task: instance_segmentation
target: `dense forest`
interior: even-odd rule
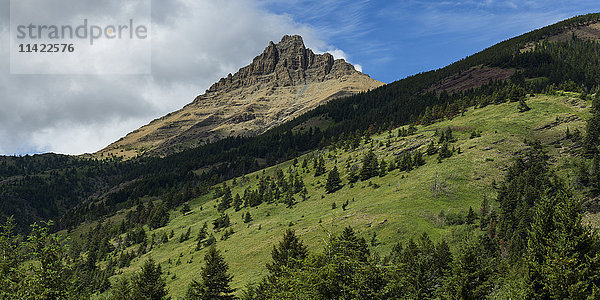
[[[590,198],[600,194],[600,43],[574,37],[564,41],[549,42],[546,38],[571,27],[600,19],[599,13],[574,18],[503,42],[439,70],[418,74],[362,94],[334,100],[255,138],[240,137],[230,138],[164,157],[143,157],[124,162],[118,159],[100,160],[52,154],[0,158],[0,216],[4,221],[0,230],[0,278],[1,298],[27,298],[56,299],[85,298],[111,289],[114,299],[163,299],[167,296],[162,269],[151,259],[132,277],[111,285],[108,277],[156,244],[173,239],[197,239],[199,248],[210,248],[198,281],[191,282],[186,297],[190,299],[232,299],[234,290],[229,285],[231,279],[226,262],[215,245],[215,237],[202,232],[175,237],[169,234],[148,237],[144,228],[161,228],[169,222],[169,212],[192,199],[212,191],[219,200],[220,215],[212,225],[215,229],[227,230],[230,220],[225,211],[280,201],[291,208],[296,197],[303,197],[306,191],[302,177],[281,173],[272,178],[262,178],[257,188],[233,195],[222,182],[299,156],[310,151],[330,146],[356,145],[371,135],[409,124],[430,124],[457,116],[467,109],[518,101],[522,110],[527,111],[526,95],[534,93],[578,92],[583,100],[594,100],[585,132],[569,136],[577,146],[571,154],[582,159],[576,185],[568,183],[548,168],[548,158],[541,144],[531,141],[507,169],[504,180],[497,184],[497,196],[493,205],[485,201],[477,213],[472,212],[464,222],[478,232],[461,243],[459,251],[451,252],[445,241],[435,243],[425,234],[417,240],[397,244],[392,252],[381,258],[372,252],[368,242],[349,226],[340,234],[331,236],[323,252],[311,253],[290,230],[272,251],[272,261],[267,264],[268,273],[258,285],[246,287],[240,297],[250,299],[275,299],[304,297],[314,299],[380,299],[403,298],[481,299],[487,297],[499,299],[593,299],[599,297],[599,242],[596,233],[581,223],[583,208],[577,194]],[[395,168],[412,169],[422,165],[422,155],[438,155],[440,161],[458,150],[451,150],[452,131],[440,132],[439,148],[432,148],[431,153],[415,151],[390,162],[380,162],[368,152],[350,180],[363,181]],[[510,78],[459,91],[430,90],[440,80],[483,66],[515,70]],[[70,230],[85,222],[101,220],[124,208],[132,208],[118,225],[100,222],[76,243],[64,240],[51,233],[64,229]],[[313,161],[297,164],[311,164],[316,176],[325,176],[328,194],[340,189],[339,169],[325,170],[316,156]],[[316,119],[330,120],[327,127],[312,127],[305,125]],[[121,249],[138,244],[138,251],[124,253]],[[522,51],[530,42],[534,44],[529,51]],[[411,135],[410,127],[403,134]]]

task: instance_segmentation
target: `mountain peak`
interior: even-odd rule
[[[305,44],[304,46],[303,38],[299,35],[284,35],[278,44],[276,45],[280,48],[285,49],[289,48],[302,49],[306,49]]]
[[[254,58],[250,64],[221,79],[183,108],[153,121],[149,124],[138,129],[100,151],[100,156],[109,155],[132,157],[139,155],[162,155],[175,152],[230,136],[251,136],[259,134],[335,98],[356,94],[382,85],[383,83],[355,70],[353,66],[341,59],[336,59],[329,53],[317,54],[305,47],[302,37],[298,35],[286,35],[277,43],[269,42],[263,52]]]
[[[279,43],[269,42],[263,53],[253,59],[251,64],[241,69],[233,75],[221,79],[210,87],[206,92],[216,92],[251,86],[259,82],[264,83],[272,87],[295,86],[315,82],[321,82],[328,79],[337,78],[357,72],[352,65],[341,59],[335,60],[331,53],[317,54],[305,47],[302,37],[298,35],[284,35]]]

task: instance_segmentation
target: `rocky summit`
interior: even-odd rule
[[[290,36],[285,35],[278,44],[270,42],[263,53],[253,59],[252,63],[221,79],[193,101],[181,109],[153,121],[129,134],[95,154],[101,157],[116,156],[126,158],[144,155],[149,156],[161,156],[190,148],[231,136],[254,136],[293,118],[330,100],[369,90],[384,84],[356,70],[353,66],[342,59],[335,59],[330,53],[316,54],[305,46],[301,37],[297,35]]]

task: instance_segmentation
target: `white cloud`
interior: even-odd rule
[[[9,75],[8,59],[0,61],[0,153],[6,154],[47,151],[74,154],[96,151],[155,118],[180,108],[191,101],[220,78],[251,62],[252,58],[262,52],[270,40],[277,42],[285,34],[301,34],[307,46],[317,51],[332,50],[338,58],[348,58],[345,53],[330,46],[321,39],[316,29],[296,22],[288,15],[267,12],[252,1],[244,0],[205,0],[201,1],[189,0],[156,1],[152,2],[152,76],[128,75]],[[8,57],[8,1],[0,0],[0,56]],[[77,16],[102,13],[103,5],[83,5],[68,8]],[[119,1],[112,0],[102,3],[113,8],[123,4]],[[46,8],[40,9],[46,14],[52,14],[56,7],[49,4]],[[81,1],[92,3],[96,1]]]

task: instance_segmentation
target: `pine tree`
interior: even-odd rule
[[[161,266],[155,264],[154,260],[151,258],[145,262],[140,271],[133,276],[131,286],[130,299],[138,300],[147,299],[158,300],[167,299],[167,292],[165,279],[162,276]]]
[[[0,295],[6,299],[17,298],[18,283],[22,281],[23,272],[18,272],[18,268],[23,262],[25,258],[19,253],[22,253],[23,247],[15,233],[15,227],[13,217],[9,217],[4,224],[0,223],[0,254],[0,276]]]
[[[231,204],[233,200],[230,188],[228,187],[226,187],[225,192],[218,204],[217,210],[221,213],[231,207]]]
[[[120,280],[118,280],[112,289],[112,295],[111,299],[118,300],[129,300],[130,298],[130,291],[131,287],[127,278],[123,278]]]
[[[399,170],[402,171],[411,171],[413,168],[413,160],[411,155],[409,154],[411,153],[406,153],[401,156],[398,166],[399,164]]]
[[[590,111],[592,115],[590,119],[587,121],[586,132],[583,145],[585,157],[592,158],[594,154],[598,153],[598,147],[600,136],[600,92],[596,94],[596,95],[593,101],[591,110]]]
[[[523,101],[524,104],[526,93],[525,89],[519,86],[512,86],[511,90],[509,94],[509,100],[512,102]]]
[[[387,173],[388,166],[387,165],[386,161],[382,158],[379,165],[379,170],[378,174],[380,177],[384,177]]]
[[[473,224],[476,218],[476,216],[472,208],[473,207],[469,207],[469,210],[465,219],[465,222],[468,224]]]
[[[161,227],[166,226],[169,220],[169,214],[164,203],[160,203],[162,204],[159,204],[150,217],[149,226],[152,229],[156,229]]]
[[[197,244],[196,249],[196,251],[200,250],[203,246],[204,245],[204,241],[207,237],[208,233],[208,227],[207,222],[204,222],[203,226],[200,230],[196,239]]]
[[[251,215],[250,212],[248,212],[244,215],[244,219],[243,222],[245,223],[249,223],[253,220]]]
[[[334,167],[329,173],[326,184],[325,188],[327,193],[332,193],[340,189],[341,187],[341,181],[337,166],[334,166]]]
[[[278,246],[273,246],[272,253],[271,251],[273,262],[266,265],[267,269],[274,275],[280,273],[283,267],[290,268],[299,266],[303,260],[307,257],[308,253],[307,247],[299,240],[292,229],[288,229],[284,234],[283,239]]]
[[[358,260],[362,262],[366,262],[370,254],[367,244],[364,238],[357,236],[355,232],[352,228],[348,226],[344,230],[335,240],[332,246],[332,250],[336,253],[342,254]]]
[[[36,261],[40,264],[30,265],[25,272],[26,275],[21,283],[20,299],[66,299],[71,292],[73,287],[70,274],[73,267],[67,258],[67,249],[59,236],[50,234],[50,228],[53,222],[47,222],[42,225],[35,223],[31,226],[31,232],[28,236],[25,246],[27,250],[30,254],[29,259]]]
[[[412,161],[414,166],[417,167],[421,166],[425,164],[425,162],[422,155],[421,151],[417,150],[416,150],[413,155],[413,157]]]
[[[482,203],[480,209],[480,226],[479,226],[481,230],[485,230],[485,229],[487,226],[489,221],[488,218],[489,211],[488,207],[489,205],[487,197],[484,195]]]
[[[188,227],[187,231],[186,232],[181,234],[180,237],[179,241],[180,243],[186,241],[190,238],[191,231],[191,227]]]
[[[362,166],[360,170],[360,179],[363,180],[367,180],[372,177],[377,175],[378,173],[378,162],[376,157],[372,150],[369,150],[369,151],[365,156],[362,161]]]
[[[226,228],[230,226],[230,220],[228,215],[226,214],[221,214],[218,218],[213,221],[213,226],[215,230],[220,230],[218,229]]]
[[[441,145],[439,152],[439,158],[440,160],[446,158],[448,158],[452,156],[452,152],[449,148],[449,146],[447,142],[446,142]]]
[[[325,167],[325,163],[323,158],[322,156],[318,159],[318,163],[316,163],[315,170],[315,177],[317,177],[325,173],[326,171]]]
[[[551,198],[545,196],[536,204],[529,235],[527,256],[528,260],[528,280],[532,289],[529,298],[542,299],[585,299],[595,294],[592,298],[596,298],[600,289],[600,279],[597,275],[600,271],[600,242],[597,235],[588,227],[582,224],[581,208],[579,202],[564,191]]]
[[[192,280],[188,288],[186,296],[187,299],[216,299],[235,299],[235,297],[232,293],[236,291],[232,287],[231,289],[230,284],[233,277],[228,274],[228,266],[221,254],[214,245],[209,248],[207,253],[204,258],[205,264],[200,273],[201,281]]]
[[[428,145],[426,151],[427,155],[432,155],[436,153],[437,153],[438,149],[435,146],[434,142],[432,140]]]
[[[494,262],[482,255],[480,250],[474,244],[468,243],[458,252],[458,257],[452,262],[452,274],[447,280],[445,286],[445,295],[444,299],[485,299],[493,288],[493,284],[491,281],[495,272],[493,263]]]
[[[522,113],[530,110],[530,108],[527,104],[524,98],[518,100],[519,102],[518,109],[520,113]]]
[[[234,209],[236,212],[240,210],[243,203],[241,198],[239,194],[237,193],[236,193],[233,200],[233,204]]]

